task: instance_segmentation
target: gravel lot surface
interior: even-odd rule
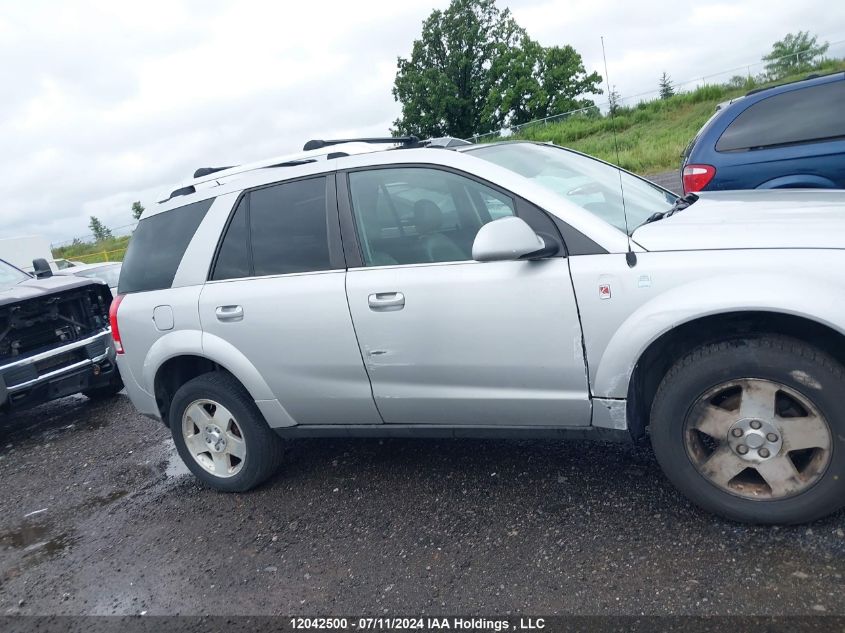
[[[683,187],[679,169],[647,175],[643,177],[679,195],[683,195]]]
[[[576,442],[379,440],[301,441],[291,444],[287,464],[271,482],[250,494],[225,495],[200,487],[176,460],[166,428],[136,414],[124,395],[98,404],[79,395],[0,420],[0,468],[5,489],[0,499],[0,614],[395,614],[492,613],[667,614],[845,614],[845,515],[841,513],[812,525],[788,528],[747,527],[726,522],[693,508],[665,481],[648,447]]]

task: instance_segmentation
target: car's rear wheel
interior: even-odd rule
[[[837,396],[845,382],[845,369],[826,354],[800,341],[774,335],[751,339],[740,339],[702,346],[678,361],[662,380],[652,406],[650,433],[655,453],[668,478],[695,503],[728,519],[755,523],[795,523],[813,520],[845,505],[845,403]]]
[[[240,384],[227,374],[212,372],[194,378],[177,390],[170,407],[170,426],[176,448],[184,462],[195,476],[211,487],[227,492],[246,491],[262,483],[276,472],[282,456],[282,441],[269,427],[254,402]]]

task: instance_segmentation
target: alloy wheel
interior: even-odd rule
[[[766,379],[746,378],[723,383],[709,390],[696,401],[685,420],[684,436],[687,453],[698,472],[714,485],[740,497],[757,500],[778,500],[802,493],[819,480],[830,462],[832,451],[832,439],[828,422],[810,399],[786,385]]]
[[[217,402],[207,399],[193,401],[185,410],[182,421],[182,434],[188,451],[194,460],[204,469],[216,477],[226,478],[234,476],[242,469],[246,456],[246,446],[241,428],[230,411]]]

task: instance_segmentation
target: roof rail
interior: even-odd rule
[[[223,167],[204,167],[196,169],[193,175],[194,180],[195,179],[220,171],[233,168],[235,166],[225,166]]]
[[[753,89],[747,92],[744,96],[749,96],[773,89],[798,83],[805,81],[827,77],[835,75],[843,74],[843,70],[838,70],[833,72],[820,74],[818,73],[812,73],[802,78],[791,81]]]
[[[324,160],[329,160],[343,156],[378,151],[371,143],[381,143],[397,145],[403,147],[422,147],[426,144],[413,136],[397,137],[361,139],[314,140],[305,145],[308,149],[297,153],[273,157],[250,163],[229,167],[206,167],[197,169],[192,179],[183,182],[174,190],[169,190],[165,196],[159,203],[164,203],[175,197],[193,194],[200,189],[219,185],[223,180],[257,170],[271,168],[293,167]],[[332,152],[331,147],[340,144],[349,144]]]
[[[420,139],[415,136],[405,136],[401,137],[375,137],[365,138],[335,139],[327,140],[313,139],[306,142],[302,151],[308,151],[320,149],[328,146],[346,143],[360,142],[367,143],[378,143],[406,145],[414,146],[420,143]]]

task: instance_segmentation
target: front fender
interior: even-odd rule
[[[772,274],[734,275],[724,273],[672,288],[641,305],[624,320],[614,333],[601,356],[592,388],[594,396],[602,398],[626,398],[634,367],[650,344],[675,327],[706,316],[749,311],[775,312],[806,318],[845,334],[839,289],[832,288],[829,282],[812,281],[805,277]],[[805,311],[810,306],[814,309],[812,313]]]

